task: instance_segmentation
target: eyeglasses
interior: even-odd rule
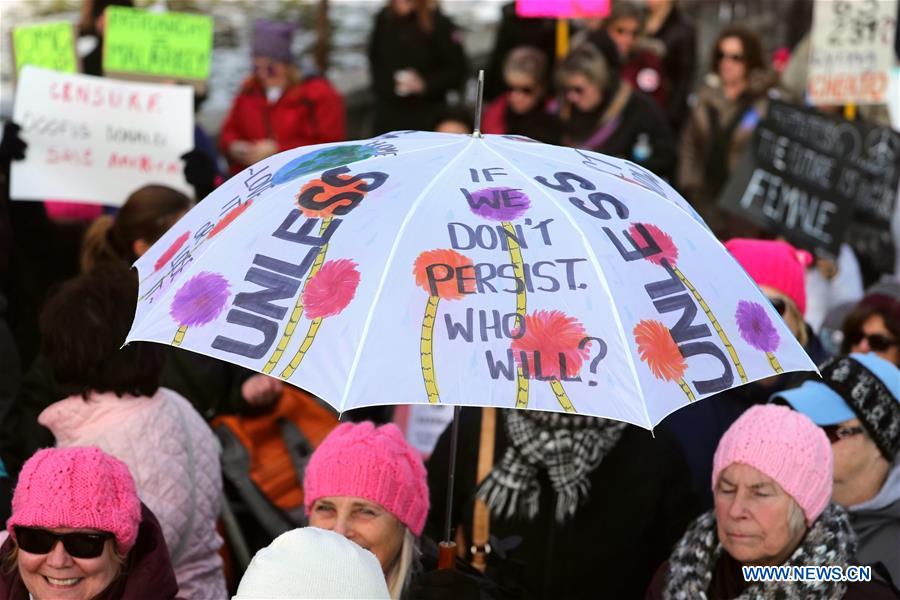
[[[582,86],[568,86],[564,88],[565,95],[571,94],[579,96],[585,93],[586,88]]]
[[[780,298],[769,298],[772,305],[779,314],[779,315],[784,316],[787,308],[787,304],[784,299]]]
[[[744,56],[741,54],[725,53],[718,49],[715,54],[717,62],[721,62],[724,58],[734,62],[744,62]]]
[[[628,35],[634,37],[636,37],[638,33],[638,29],[633,29],[625,27],[614,27],[613,32],[618,35]]]
[[[879,333],[865,335],[861,333],[854,337],[853,346],[859,344],[862,340],[866,340],[870,349],[876,352],[884,352],[893,346],[898,344],[898,341]]]
[[[19,548],[28,553],[41,555],[50,553],[55,546],[57,542],[62,542],[66,552],[74,558],[89,559],[99,557],[103,552],[106,540],[113,536],[107,533],[84,533],[78,532],[59,534],[43,529],[17,526],[13,528],[16,534],[16,542]]]
[[[508,87],[510,92],[518,92],[527,95],[533,95],[536,91],[535,87],[531,86],[519,86],[509,85]]]
[[[845,427],[838,425],[830,425],[828,426],[821,426],[821,428],[825,433],[830,442],[833,444],[845,438],[865,433],[864,428],[860,426],[850,427]]]

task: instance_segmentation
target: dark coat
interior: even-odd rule
[[[661,111],[651,98],[641,92],[634,90],[625,82],[616,83],[614,88],[604,92],[604,100],[597,110],[585,114],[572,108],[570,117],[564,120],[563,144],[591,150],[637,163],[661,177],[671,179],[674,175],[676,159],[676,141],[673,133],[667,124]],[[600,144],[591,143],[591,138],[612,119],[618,119],[618,124],[613,132]],[[648,138],[651,152],[648,157],[635,156],[635,148],[642,133]],[[629,95],[621,109],[617,110],[616,96]]]
[[[693,22],[675,6],[657,31],[652,36],[662,44],[662,68],[666,79],[667,101],[666,118],[673,131],[680,132],[687,112],[687,100],[693,85],[693,80],[696,67],[696,32]]]
[[[657,431],[655,440],[648,431],[631,426],[626,429],[618,443],[590,476],[591,490],[589,501],[566,523],[558,524],[554,518],[555,497],[545,473],[541,477],[540,511],[533,521],[491,517],[490,529],[494,551],[489,558],[488,575],[506,588],[519,588],[524,598],[570,599],[606,597],[611,598],[637,598],[642,594],[657,567],[669,554],[689,522],[697,514],[684,461],[677,447],[664,432]],[[473,508],[476,485],[475,475],[479,445],[481,410],[464,408],[461,417],[452,513],[455,524],[462,526],[467,539],[471,540]],[[436,539],[443,539],[450,432],[448,428],[441,437],[427,465],[431,504],[426,532]],[[495,443],[495,461],[499,461],[508,445],[502,411],[498,414]],[[522,537],[517,547],[515,536]]]
[[[106,589],[91,600],[172,600],[176,598],[178,586],[160,525],[151,511],[142,504],[142,517],[135,546],[130,551],[126,560],[125,572]],[[0,600],[29,600],[29,594],[19,575],[18,568],[9,573],[0,569]],[[14,542],[9,537],[0,549],[0,562],[4,559],[14,547]]]
[[[551,113],[543,102],[539,103],[533,110],[523,114],[518,114],[512,111],[507,102],[507,94],[504,94],[488,105],[484,112],[481,129],[482,133],[491,134],[508,134],[525,136],[544,143],[553,144],[559,144],[561,136],[561,125],[557,116]]]
[[[431,32],[422,31],[415,13],[399,18],[386,6],[376,17],[368,48],[372,86],[375,99],[374,134],[380,134],[388,131],[410,129],[429,130],[433,128],[443,107],[447,91],[463,86],[467,72],[467,62],[460,40],[460,33],[451,20],[438,11],[432,12],[433,28]],[[399,96],[395,93],[394,73],[405,69],[415,69],[425,81],[425,91],[422,95]]]
[[[728,568],[727,562],[734,563],[734,561],[724,561],[720,559],[717,563],[716,568],[717,572],[713,579],[712,588],[708,594],[708,600],[730,600],[740,594],[745,584],[739,577],[737,573]],[[895,593],[887,583],[873,577],[873,581],[867,582],[849,582],[842,600],[898,600],[899,596]],[[669,562],[665,561],[658,569],[646,591],[645,600],[663,600],[668,574]]]

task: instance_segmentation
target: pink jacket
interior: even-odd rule
[[[179,598],[194,599],[227,598],[222,561],[218,553],[222,541],[216,530],[222,491],[219,444],[211,429],[188,401],[172,390],[161,387],[153,397],[118,397],[113,393],[93,394],[86,401],[80,396],[72,396],[51,405],[41,413],[38,420],[54,434],[58,446],[96,446],[120,459],[127,464],[134,478],[141,499],[156,516],[162,527],[179,586]]]

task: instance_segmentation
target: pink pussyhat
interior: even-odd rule
[[[805,315],[806,305],[805,268],[813,263],[813,257],[809,252],[799,249],[784,241],[741,238],[734,238],[724,243],[725,246],[747,273],[758,285],[772,288],[792,300],[801,313]]]
[[[429,508],[429,495],[426,472],[419,453],[407,443],[400,429],[391,423],[377,428],[371,421],[357,424],[345,423],[335,428],[314,452],[306,468],[304,480],[304,502],[307,515],[316,499],[333,496],[350,496],[359,497],[381,505],[412,531],[417,537],[421,535]]]
[[[135,543],[141,518],[141,507],[134,481],[126,465],[118,459],[95,447],[44,448],[28,459],[22,468],[12,501],[12,515],[7,522],[7,530],[15,540],[15,527],[91,529],[114,534],[120,554],[127,554]]]
[[[831,445],[825,433],[805,415],[783,406],[773,405],[756,405],[744,412],[727,430],[720,441],[714,456],[713,465],[712,485],[714,490],[721,473],[732,464],[739,463],[753,467],[774,480],[796,501],[803,511],[808,525],[815,521],[825,508],[831,498],[833,481],[833,458]]]

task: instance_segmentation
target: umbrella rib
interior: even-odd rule
[[[573,228],[579,234],[592,265],[596,272],[606,294],[609,299],[615,321],[625,349],[629,348],[622,322],[617,309],[604,273],[601,268],[597,257],[590,245],[585,234],[568,211],[548,192],[539,185],[533,185],[537,189],[549,199],[565,217]],[[647,428],[652,431],[653,425],[650,419],[643,390],[639,380],[633,356],[630,351],[626,353],[635,384],[640,395],[641,403],[648,424]],[[531,178],[510,160],[492,148],[489,143],[485,143],[485,147],[522,176],[525,181],[532,182]]]
[[[448,161],[415,198],[397,232],[390,250],[385,262],[385,267],[369,309],[349,372],[338,410],[340,412],[344,412],[347,399],[353,384],[358,365],[369,333],[372,320],[395,256],[404,232],[411,221],[422,201],[441,178],[464,154],[467,149],[478,139],[473,137],[463,147],[455,157]]]

